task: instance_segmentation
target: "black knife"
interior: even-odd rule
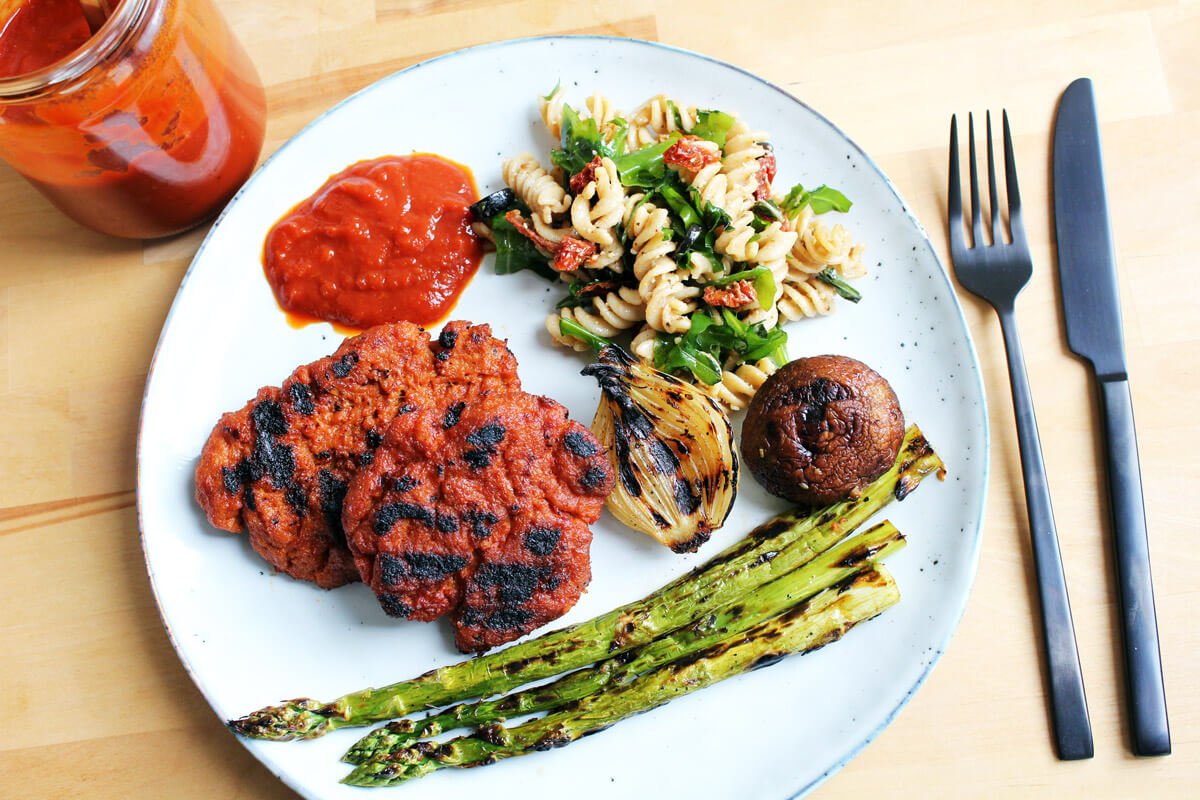
[[[1068,342],[1072,351],[1090,361],[1099,385],[1105,419],[1107,470],[1114,539],[1134,753],[1141,756],[1168,755],[1171,749],[1148,548],[1148,542],[1139,461],[1125,357],[1116,268],[1104,183],[1098,123],[1091,80],[1083,77],[1070,84],[1060,99],[1054,131],[1053,172],[1058,264]]]

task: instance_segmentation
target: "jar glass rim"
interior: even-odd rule
[[[33,99],[55,91],[74,82],[101,63],[120,48],[130,37],[137,22],[141,20],[152,0],[122,0],[114,12],[85,44],[65,58],[38,70],[9,77],[0,77],[0,103]]]

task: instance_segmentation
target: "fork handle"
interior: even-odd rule
[[[1140,756],[1168,755],[1171,748],[1148,548],[1148,539],[1132,405],[1128,380],[1119,377],[1099,380],[1105,416],[1107,468],[1120,599],[1120,612],[1129,695],[1133,751]]]
[[[1039,596],[1041,606],[1043,639],[1048,661],[1051,705],[1056,749],[1060,760],[1086,759],[1093,756],[1093,741],[1065,576],[1062,564],[1048,485],[1029,384],[1013,311],[1009,308],[998,310],[1006,348]]]

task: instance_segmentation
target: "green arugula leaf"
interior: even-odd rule
[[[715,110],[703,110],[698,112],[696,124],[691,133],[702,138],[716,143],[719,147],[724,148],[728,132],[736,120],[729,114]]]
[[[841,297],[851,302],[858,303],[862,298],[861,293],[854,287],[846,281],[832,268],[827,267],[823,269],[817,274],[817,278],[828,285],[834,288]]]
[[[688,340],[688,335],[681,336],[659,333],[656,338],[654,352],[654,362],[657,369],[668,372],[686,371],[691,373],[696,379],[708,385],[714,385],[721,380],[722,372],[719,361],[710,353],[697,347],[694,342]],[[702,315],[696,315],[693,319],[693,327],[700,319],[710,319]]]
[[[648,189],[656,187],[663,180],[666,170],[662,155],[681,137],[677,132],[667,139],[654,145],[649,145],[629,153],[610,155],[616,165],[622,185],[628,188],[637,188]]]
[[[569,175],[575,175],[584,169],[597,155],[610,157],[614,154],[611,147],[603,141],[595,120],[591,118],[581,119],[576,111],[568,104],[564,104],[560,138],[560,148],[552,151],[551,160],[555,165],[560,167]]]
[[[667,104],[669,110],[672,115],[677,130],[682,130],[684,127],[681,114],[677,106],[672,100],[668,99]]]
[[[657,334],[654,355],[655,366],[665,371],[688,371],[697,379],[709,385],[719,382],[722,374],[721,365],[728,356],[735,355],[737,361],[750,362],[769,357],[781,366],[786,362],[786,332],[779,327],[769,331],[761,324],[749,324],[742,321],[730,310],[722,309],[720,323],[707,313],[693,313],[691,327],[686,334],[679,335]]]
[[[694,209],[684,194],[669,182],[662,182],[657,189],[657,194],[663,198],[669,208],[675,215],[681,224],[684,231],[691,226],[701,224],[701,218],[699,212]]]
[[[555,306],[556,310],[564,308],[574,308],[586,306],[591,298],[570,294],[558,301]]]
[[[614,343],[610,340],[596,335],[572,320],[564,318],[560,318],[559,323],[562,334],[578,338],[586,342],[597,351],[601,350],[604,347]]]
[[[617,117],[610,121],[615,128],[610,145],[614,159],[625,154],[626,150],[629,125],[627,121],[623,118]]]
[[[757,201],[751,208],[752,212],[759,218],[772,222],[783,222],[785,217],[779,206],[771,199]]]
[[[847,212],[853,203],[839,191],[830,187],[823,185],[814,190],[808,191],[800,184],[796,184],[785,197],[781,206],[785,214],[790,217],[794,217],[806,205],[810,206],[815,214],[822,214],[832,210]]]
[[[764,310],[769,309],[773,301],[777,287],[772,273],[766,267],[757,267],[750,270],[746,270],[733,273],[717,278],[709,282],[709,285],[720,287],[742,280],[749,280],[754,287],[760,306]]]

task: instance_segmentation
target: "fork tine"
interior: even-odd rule
[[[1006,192],[1009,211],[1009,222],[1011,237],[1014,243],[1024,242],[1025,238],[1023,223],[1014,152],[1010,127],[1007,111],[1003,110],[1002,115],[1005,154]]]
[[[975,136],[973,120],[973,113],[969,113],[968,117],[969,129],[969,162],[970,194],[973,247],[980,247],[984,245],[982,233],[981,208],[980,209]]]
[[[990,199],[989,213],[991,232],[991,240],[993,245],[1003,244],[1002,223],[998,203],[998,197],[993,150],[993,140],[990,116],[990,109],[986,113],[986,130],[989,201]]]
[[[962,207],[957,122],[956,115],[952,115],[950,130],[948,210],[950,241],[952,251],[965,249],[964,230],[962,224]]]

